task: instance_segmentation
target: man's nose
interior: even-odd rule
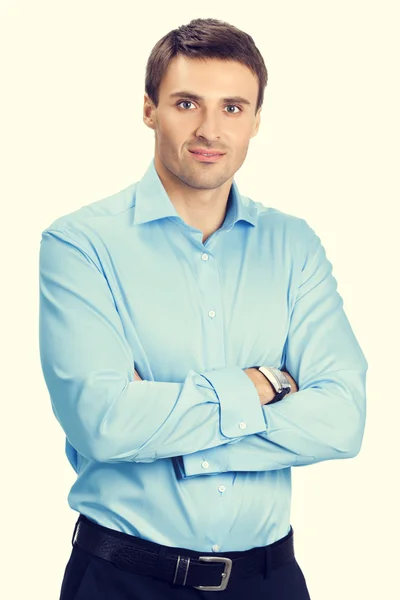
[[[197,128],[196,133],[197,137],[201,137],[207,139],[210,143],[220,138],[220,125],[219,120],[215,112],[209,111],[204,111],[201,118],[199,126]]]

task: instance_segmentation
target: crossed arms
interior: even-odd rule
[[[146,462],[172,457],[182,478],[205,473],[200,464],[206,459],[210,466],[207,472],[271,470],[357,455],[361,445],[365,421],[365,382],[368,365],[344,312],[342,299],[337,292],[331,266],[319,239],[305,223],[304,260],[296,301],[292,311],[284,352],[284,367],[298,384],[299,390],[276,404],[261,406],[256,388],[240,366],[201,373],[190,370],[184,381],[178,383],[135,380],[133,357],[111,294],[95,253],[70,231],[46,230],[42,235],[40,254],[40,312],[39,327],[41,364],[54,412],[72,446],[80,453],[90,459],[103,462],[133,461]]]

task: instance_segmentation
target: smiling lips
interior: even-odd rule
[[[193,150],[189,150],[190,153],[197,159],[201,161],[208,162],[214,162],[221,158],[225,154],[217,151],[207,151],[203,149],[195,149]]]
[[[208,151],[204,149],[195,149],[193,150],[189,150],[191,153],[204,155],[205,156],[210,156],[223,155],[223,153],[218,151]]]

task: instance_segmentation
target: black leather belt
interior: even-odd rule
[[[255,548],[242,552],[208,553],[164,546],[104,527],[80,515],[75,527],[72,543],[78,546],[92,555],[111,562],[120,569],[166,581],[174,585],[191,586],[201,590],[222,591],[227,587],[229,581],[251,577],[259,573],[269,574],[269,570],[278,568],[294,559],[293,534],[292,527],[287,536],[268,546]]]

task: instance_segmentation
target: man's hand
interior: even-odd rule
[[[256,388],[259,395],[261,405],[265,405],[272,401],[276,394],[276,392],[272,385],[266,377],[256,368],[252,367],[253,368],[244,369],[244,371],[252,381]],[[289,380],[291,384],[291,393],[298,392],[298,387],[296,383],[289,373],[285,371],[282,371],[286,376]]]

